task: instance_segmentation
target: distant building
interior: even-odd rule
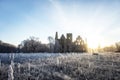
[[[79,35],[74,42],[75,46],[76,46],[75,49],[76,52],[86,52],[87,48],[87,44]]]
[[[74,42],[72,41],[73,39],[72,33],[67,33],[66,35],[66,39],[65,36],[62,34],[60,38],[58,38],[58,32],[56,32],[55,37],[55,43],[54,52],[58,52],[62,53],[69,52],[84,52],[88,49],[86,49],[87,47],[85,46],[87,46],[83,39],[82,39],[79,35]]]

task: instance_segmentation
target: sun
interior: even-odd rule
[[[88,47],[92,49],[97,49],[95,48],[101,47],[102,48],[106,46],[105,40],[101,37],[100,38],[98,34],[98,36],[96,35],[92,35],[96,38],[88,37],[87,44],[88,42]]]

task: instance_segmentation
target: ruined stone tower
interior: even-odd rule
[[[67,35],[66,44],[67,52],[71,52],[72,50],[72,33],[67,33],[66,37]]]

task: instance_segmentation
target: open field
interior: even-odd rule
[[[13,74],[14,80],[120,80],[120,53],[110,53],[95,55],[84,53],[86,54],[74,53],[70,53],[66,54],[55,54],[55,56],[51,55],[42,57],[38,56],[35,56],[38,58],[34,58],[30,57],[29,58],[19,57],[21,61],[17,60],[15,55],[14,58],[17,61],[12,61],[12,63],[10,64],[5,63],[2,61],[1,60],[0,69],[0,80],[8,80],[9,74]],[[9,71],[9,66],[12,66],[13,73],[9,73],[12,71]],[[1,57],[2,60],[2,55],[0,55]],[[27,54],[30,55],[32,54]]]

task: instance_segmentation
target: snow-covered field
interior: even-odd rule
[[[22,54],[14,54],[10,55],[6,54],[0,54],[0,80],[9,80],[10,78],[16,80],[120,80],[120,53],[109,53],[96,55],[96,54],[94,55],[86,53],[75,53],[59,54],[61,53],[53,54],[49,54],[44,53],[42,54],[38,53],[34,54],[24,54],[20,53]],[[11,63],[10,61],[11,59]]]

